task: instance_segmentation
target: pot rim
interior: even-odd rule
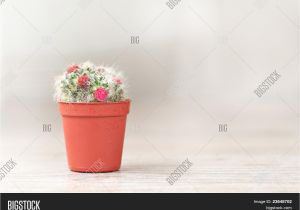
[[[119,104],[131,103],[131,99],[127,99],[127,100],[115,102],[99,102],[101,101],[97,102],[71,102],[57,101],[57,103],[62,104],[83,105],[104,105]]]
[[[109,117],[116,116],[124,116],[128,114],[129,113],[130,105],[130,100],[125,100],[127,101],[113,102],[98,102],[84,103],[80,102],[72,103],[60,102],[58,103],[60,111],[62,116],[67,116],[88,117],[86,116],[93,117],[100,117],[98,116],[106,117],[111,116]]]

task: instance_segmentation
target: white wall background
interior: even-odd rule
[[[297,0],[197,0],[181,1],[173,10],[167,7],[164,0],[149,1],[133,0],[122,1],[112,0],[39,0],[6,0],[0,5],[1,23],[1,134],[1,154],[9,156],[31,152],[31,154],[50,153],[55,154],[64,152],[62,127],[56,104],[52,98],[54,76],[61,73],[68,64],[90,60],[96,63],[114,64],[124,71],[130,83],[130,94],[132,98],[132,108],[128,120],[126,144],[127,149],[134,146],[149,148],[149,155],[162,155],[170,158],[182,155],[185,156],[199,152],[207,142],[218,134],[218,123],[227,123],[230,134],[239,142],[239,146],[232,141],[228,141],[228,148],[243,146],[246,150],[254,148],[252,155],[273,153],[283,154],[282,145],[293,145],[298,138],[298,114],[299,9]],[[252,92],[274,69],[282,75],[278,82],[260,99]],[[42,132],[43,123],[52,125],[52,132],[48,134]],[[130,36],[140,36],[139,45],[130,45]],[[221,142],[229,137],[217,136]],[[270,144],[274,145],[278,150],[268,149]]]

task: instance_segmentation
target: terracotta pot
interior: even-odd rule
[[[77,103],[69,103],[59,102],[59,106],[63,121],[64,131],[69,168],[73,171],[84,172],[106,172],[115,171],[120,168],[122,155],[126,120],[127,115],[129,112],[130,101],[124,101],[122,102],[117,102]]]

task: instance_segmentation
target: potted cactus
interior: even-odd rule
[[[58,103],[63,123],[69,170],[81,172],[106,172],[115,171],[120,168],[121,162],[127,113],[129,113],[130,100],[127,98],[127,94],[125,81],[121,73],[116,71],[112,67],[100,66],[96,66],[90,62],[86,62],[81,64],[69,66],[63,74],[57,78],[55,84],[56,92],[55,97]]]

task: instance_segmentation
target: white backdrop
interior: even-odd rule
[[[135,0],[120,1],[116,0],[39,0],[5,0],[0,6],[1,22],[1,153],[5,158],[28,153],[36,155],[48,153],[53,155],[64,153],[63,134],[57,106],[52,97],[54,76],[61,73],[68,64],[90,60],[99,64],[114,64],[126,74],[130,85],[129,89],[132,100],[131,112],[128,118],[125,148],[137,147],[148,148],[148,152],[134,151],[139,155],[163,156],[170,158],[199,153],[214,137],[223,142],[228,138],[235,139],[227,144],[229,150],[218,151],[218,141],[213,142],[204,153],[232,153],[231,147],[242,153],[247,152],[262,161],[272,161],[268,154],[285,154],[289,148],[298,146],[298,123],[299,117],[298,106],[299,62],[299,2],[295,0],[199,0],[180,1],[172,10],[165,4],[166,0],[147,1]],[[282,76],[260,99],[252,92],[275,70]],[[229,136],[218,135],[219,123],[227,124]],[[52,131],[47,134],[42,132],[42,124],[52,124]],[[130,44],[131,36],[139,36],[139,44]]]

